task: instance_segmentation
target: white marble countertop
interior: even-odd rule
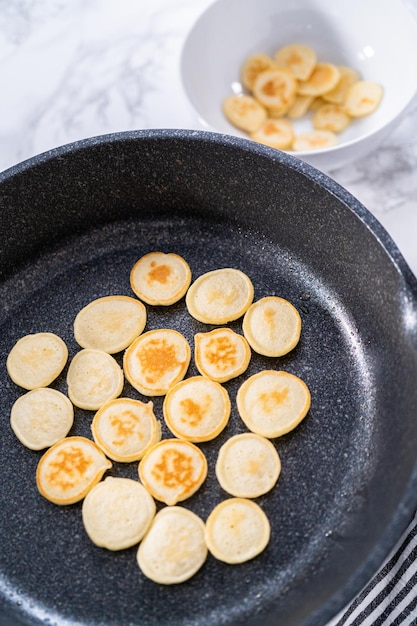
[[[86,137],[123,130],[150,128],[201,128],[183,92],[179,70],[180,53],[185,36],[195,20],[212,0],[75,0],[69,2],[65,0],[0,0],[0,171],[45,150]],[[367,157],[330,174],[362,202],[386,228],[416,275],[417,267],[417,97],[398,126],[379,148]],[[417,6],[417,0],[407,0],[413,5]]]

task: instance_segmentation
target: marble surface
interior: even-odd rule
[[[88,0],[36,0],[0,0],[0,171],[40,152],[84,137],[117,131],[145,128],[200,128],[199,123],[189,105],[181,84],[179,66],[181,47],[189,28],[212,0]],[[417,274],[417,97],[398,126],[379,148],[367,157],[330,174],[354,195],[377,217],[393,238],[413,271]],[[408,0],[411,7],[417,10],[417,0]]]
[[[84,137],[117,131],[146,128],[200,128],[199,123],[189,105],[182,87],[179,71],[179,59],[184,38],[195,20],[212,0],[74,0],[0,0],[0,171],[40,152]],[[385,227],[400,249],[413,272],[417,275],[417,97],[398,126],[379,148],[367,157],[330,174],[361,201]],[[417,0],[405,0],[412,10],[417,14]]]

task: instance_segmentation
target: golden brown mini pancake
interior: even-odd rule
[[[68,359],[68,350],[66,345],[62,339],[54,333],[44,332],[27,335],[18,340],[9,353],[6,363],[8,373],[13,382],[25,389],[31,390],[40,387],[46,387],[56,379],[63,369]]]
[[[94,439],[96,443],[108,457],[115,461],[122,462],[130,462],[139,460],[149,448],[159,441],[161,437],[161,428],[160,423],[154,415],[152,402],[144,403],[138,400],[127,398],[116,398],[102,406],[95,415],[91,426]]]
[[[221,447],[219,451],[215,469],[218,480],[222,488],[231,495],[244,498],[256,498],[270,491],[277,482],[281,469],[281,464],[279,456],[273,444],[268,439],[254,433],[242,433],[229,438]]]
[[[276,67],[262,72],[256,77],[253,87],[253,94],[256,100],[267,109],[271,110],[277,115],[284,115],[289,109],[293,103],[297,94],[297,81],[292,73],[286,69]]]
[[[252,349],[258,353],[267,356],[275,357],[285,355],[296,346],[299,340],[301,331],[301,319],[297,310],[291,303],[284,299],[276,296],[267,296],[253,303],[245,314],[242,325],[244,335]]]
[[[112,464],[94,442],[84,437],[75,436],[63,439],[47,450],[41,458],[37,466],[36,479],[38,489],[42,496],[56,504],[63,505],[68,505],[82,500],[93,486],[98,483],[105,471],[110,468]]]
[[[234,94],[225,98],[222,103],[222,109],[225,116],[231,124],[243,131],[250,132],[255,131],[266,118],[267,114],[264,106],[249,94]]]
[[[331,103],[326,103],[317,109],[313,116],[312,120],[313,128],[317,130],[326,130],[335,133],[339,133],[346,129],[351,121],[351,117],[347,114],[343,105]]]
[[[154,498],[169,505],[173,505],[188,498],[196,492],[205,480],[207,473],[207,461],[201,450],[192,443],[178,439],[164,439],[151,448],[144,456],[139,463],[139,476],[141,481]]]
[[[254,293],[253,285],[248,276],[239,270],[231,268],[225,268],[208,272],[198,277],[190,287],[186,296],[186,304],[190,315],[199,321],[210,324],[224,324],[237,319],[244,314],[252,302]]]
[[[316,64],[312,72],[306,81],[300,81],[298,84],[298,93],[304,95],[320,96],[335,88],[339,81],[341,76],[339,68],[331,63],[325,62],[321,62]]]
[[[225,388],[218,383],[202,376],[195,376],[181,381],[169,390],[164,401],[163,410],[166,423],[173,434],[182,439],[193,442],[201,442],[213,439],[224,429],[229,420],[231,405],[228,393]]]
[[[242,498],[231,498],[223,501],[214,508],[206,521],[206,543],[209,550],[215,558],[230,564],[242,563],[255,557],[265,549],[270,539],[270,525],[267,517],[258,504],[251,500]]]
[[[241,69],[241,80],[243,85],[248,91],[252,91],[254,83],[257,77],[261,72],[274,67],[275,63],[272,57],[264,53],[254,53],[245,59]]]
[[[134,292],[140,299],[149,304],[166,306],[174,303],[181,299],[185,294],[191,282],[191,271],[187,262],[180,256],[174,253],[152,252],[143,256],[136,262],[131,271],[130,278],[131,287]]]
[[[89,537],[96,545],[113,551],[126,549],[138,543],[143,537],[149,528],[156,511],[156,506],[152,497],[144,487],[138,481],[127,478],[115,477],[108,477],[94,486],[85,497],[82,507],[82,516],[84,527]]]
[[[337,104],[344,104],[350,86],[352,85],[360,79],[359,73],[354,68],[343,66],[338,66],[340,77],[339,81],[334,89],[325,93],[321,97],[325,101]]]
[[[142,333],[146,323],[146,309],[142,302],[134,298],[121,295],[111,295],[94,300],[84,307],[77,315],[74,322],[74,335],[76,340],[81,347],[101,350],[110,354],[114,354],[123,350],[132,343],[135,338]]]
[[[373,112],[380,104],[383,94],[383,89],[381,85],[370,81],[360,80],[350,86],[347,93],[344,105],[347,114],[355,118],[366,116]]]
[[[249,364],[251,356],[251,350],[246,338],[229,328],[218,328],[206,333],[197,333],[194,338],[195,342],[195,361],[197,368],[201,374],[219,383],[223,383],[243,373],[247,368]]]
[[[181,583],[189,579],[199,570],[206,560],[208,551],[205,541],[205,527],[203,521],[194,513],[180,506],[162,508],[156,515],[149,530],[139,546],[137,554],[137,562],[144,575],[155,582],[167,585]]]
[[[317,56],[315,51],[308,46],[300,44],[290,44],[279,49],[274,56],[274,61],[277,66],[289,70],[296,79],[305,81],[310,77],[317,63]]]
[[[12,408],[10,418],[11,427],[18,438],[26,447],[35,450],[41,450],[51,446],[65,437],[73,425],[74,412],[72,403],[64,394],[57,390],[48,387],[31,390],[16,400]]]
[[[167,329],[159,329],[146,332],[137,338],[126,351],[124,355],[124,368],[125,376],[132,386],[145,396],[156,396],[165,395],[169,388],[184,378],[188,368],[191,356],[190,346],[184,336],[175,330]]]
[[[120,395],[122,391],[124,382],[123,372],[114,357],[103,351],[91,349],[83,349],[75,355],[70,364],[67,373],[68,395],[75,406],[88,410],[97,410],[104,404]]]
[[[313,130],[307,131],[297,134],[293,142],[292,149],[295,151],[306,151],[324,149],[335,146],[338,141],[337,136],[334,132],[326,130],[317,130]]]
[[[250,134],[250,138],[255,141],[280,150],[285,150],[290,149],[295,136],[292,124],[287,118],[280,117],[274,118],[269,116],[257,130]]]
[[[236,398],[238,411],[244,423],[251,431],[268,438],[278,437],[294,429],[303,419],[309,410],[311,401],[310,391],[304,381],[298,377],[287,372],[274,370],[263,370],[249,378],[240,386]]]

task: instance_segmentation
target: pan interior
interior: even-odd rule
[[[286,624],[298,623],[314,605],[315,583],[310,590],[306,581],[319,577],[322,565],[331,553],[344,550],[345,535],[351,533],[358,510],[366,504],[366,483],[375,472],[373,455],[376,412],[373,375],[354,319],[322,278],[257,232],[238,232],[222,223],[173,217],[169,219],[124,221],[102,226],[49,251],[7,281],[1,289],[2,450],[1,502],[7,540],[0,555],[3,594],[12,589],[9,600],[25,609],[32,618],[65,619],[88,624],[111,623],[116,615],[118,624],[205,624],[242,623],[250,615],[262,614],[279,597],[289,596],[288,604],[282,603],[278,614]],[[240,566],[227,566],[210,558],[198,575],[182,587],[160,588],[144,578],[137,567],[134,548],[121,553],[111,553],[91,545],[82,528],[81,505],[60,508],[42,499],[35,487],[35,469],[41,454],[24,449],[11,432],[6,419],[13,402],[23,392],[6,379],[5,358],[13,343],[22,335],[40,331],[57,332],[67,343],[71,358],[78,349],[73,337],[72,322],[80,308],[96,297],[112,294],[132,295],[128,274],[136,259],[150,250],[174,251],[188,260],[194,277],[217,267],[236,267],[249,274],[255,286],[255,299],[268,295],[279,295],[291,301],[301,313],[303,328],[301,342],[293,352],[283,358],[268,358],[253,354],[249,372],[226,384],[232,401],[232,418],[227,428],[215,441],[201,444],[209,463],[209,476],[203,488],[184,505],[206,518],[212,507],[225,497],[213,475],[218,446],[230,435],[246,430],[236,411],[235,394],[245,377],[263,368],[278,368],[297,374],[311,387],[312,407],[305,421],[292,433],[274,441],[282,461],[282,475],[274,491],[258,499],[273,525],[270,547],[256,559]],[[147,329],[169,327],[183,332],[192,346],[194,333],[211,329],[189,317],[183,300],[170,308],[148,307]],[[91,437],[90,424],[93,413],[77,409],[72,433]],[[137,478],[137,464],[115,464],[108,474]],[[304,605],[297,609],[290,598],[303,585]],[[53,386],[66,392],[65,370]],[[153,398],[156,414],[162,419],[162,399]],[[141,397],[126,384],[124,395]],[[241,319],[230,326],[241,333]],[[332,593],[332,581],[327,580],[327,594]],[[197,374],[192,362],[188,375]],[[335,571],[334,591],[340,581]]]

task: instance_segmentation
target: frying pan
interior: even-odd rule
[[[354,596],[378,568],[410,521],[417,504],[417,282],[394,244],[375,218],[341,186],[298,159],[242,139],[205,132],[161,130],[122,133],[84,140],[40,155],[0,175],[1,229],[0,284],[1,480],[0,620],[2,624],[163,625],[323,625]],[[200,491],[183,504],[205,519],[215,505],[227,496],[214,478],[214,466],[219,446],[231,435],[245,430],[236,410],[235,395],[244,378],[263,368],[282,369],[299,375],[309,386],[313,403],[306,418],[294,431],[274,441],[282,462],[282,474],[274,490],[256,500],[270,519],[272,534],[268,548],[254,560],[240,565],[226,565],[210,556],[198,574],[182,585],[160,586],[145,578],[136,565],[136,547],[115,554],[92,544],[83,529],[80,503],[61,508],[42,498],[36,489],[35,470],[42,453],[28,450],[15,438],[8,421],[12,404],[24,391],[10,381],[5,368],[6,355],[21,335],[41,331],[56,332],[67,342],[70,358],[78,351],[71,326],[78,311],[96,297],[118,293],[130,295],[129,272],[137,258],[154,249],[181,254],[190,264],[194,277],[218,267],[235,267],[247,273],[253,281],[256,298],[277,294],[291,301],[301,313],[303,328],[299,346],[284,358],[253,356],[248,371],[225,385],[233,402],[230,424],[216,440],[200,445],[208,459],[209,475]],[[147,328],[170,327],[182,331],[192,346],[194,333],[212,329],[190,318],[182,301],[171,307],[148,307]],[[70,433],[91,437],[91,412],[76,409],[74,426]],[[113,464],[110,475],[137,477],[137,463]],[[52,386],[66,392],[66,369]],[[162,398],[154,398],[154,411],[161,418]],[[127,385],[122,394],[141,398]],[[241,333],[241,319],[230,326]],[[192,361],[188,375],[197,373]]]

